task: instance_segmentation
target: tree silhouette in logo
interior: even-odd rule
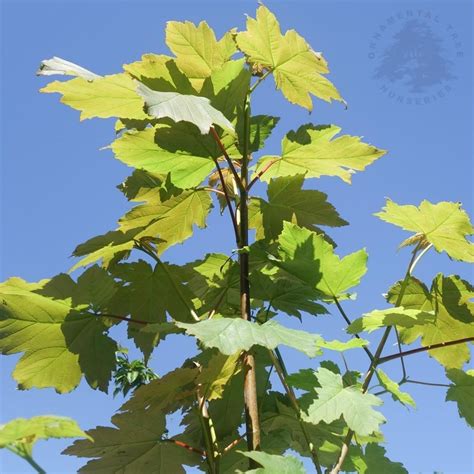
[[[418,20],[411,20],[405,24],[403,28],[393,36],[393,42],[384,52],[381,57],[381,61],[373,76],[378,79],[387,79],[391,82],[403,81],[404,85],[408,87],[411,93],[422,93],[429,87],[456,78],[449,72],[453,62],[443,56],[442,40],[434,34],[428,25]]]

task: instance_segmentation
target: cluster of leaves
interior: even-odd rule
[[[116,361],[117,363],[117,367],[113,375],[114,379],[115,387],[113,394],[115,397],[118,393],[122,393],[125,396],[131,391],[154,380],[158,377],[147,365],[143,360],[133,360],[130,362],[127,355],[122,351],[117,353]]]
[[[437,275],[430,288],[411,275],[418,259],[432,247],[456,260],[474,262],[473,246],[466,238],[474,229],[458,203],[421,203],[420,207],[398,205],[390,200],[378,217],[415,234],[403,243],[415,247],[406,277],[391,288],[386,296],[391,308],[372,311],[351,323],[341,305],[367,271],[367,252],[363,249],[340,258],[326,228],[347,225],[323,192],[303,188],[305,179],[331,175],[349,183],[354,172],[362,171],[386,152],[353,136],[341,135],[338,126],[306,124],[284,135],[280,156],[256,156],[279,121],[277,117],[250,114],[250,97],[262,81],[272,75],[276,86],[290,102],[312,110],[312,96],[328,101],[344,101],[327,76],[327,62],[294,29],[282,34],[276,17],[264,6],[259,6],[255,19],[248,17],[246,31],[229,30],[219,41],[207,23],[168,22],[165,41],[175,56],[147,54],[116,75],[100,76],[59,58],[44,61],[39,73],[73,75],[74,79],[49,83],[42,91],[62,94],[61,102],[81,112],[81,119],[115,117],[117,137],[110,147],[116,158],[135,170],[118,188],[135,207],[118,220],[118,228],[79,245],[73,252],[79,259],[71,270],[88,267],[75,281],[66,273],[33,284],[14,277],[0,285],[0,350],[5,354],[23,353],[13,375],[22,389],[51,387],[62,393],[75,389],[83,376],[92,388],[106,391],[116,365],[117,344],[107,332],[117,324],[127,324],[128,336],[143,353],[146,363],[157,345],[171,333],[196,338],[198,353],[175,370],[155,380],[140,366],[139,375],[121,374],[128,390],[144,382],[112,418],[113,427],[98,427],[87,432],[90,439],[77,441],[64,453],[91,459],[80,472],[185,472],[183,465],[209,472],[305,472],[299,460],[285,454],[289,448],[313,461],[316,470],[407,473],[403,466],[386,458],[381,426],[386,420],[377,408],[383,403],[380,397],[368,392],[374,375],[396,402],[414,406],[414,399],[400,388],[408,379],[395,383],[379,366],[402,355],[381,354],[391,332],[398,332],[402,344],[422,343],[414,352],[426,351],[446,368],[451,383],[446,399],[457,403],[460,416],[473,426],[474,372],[461,370],[469,360],[468,342],[474,340],[473,287],[457,276]],[[167,249],[190,238],[196,228],[204,228],[215,202],[230,215],[236,235],[237,256],[212,253],[180,267],[162,259]],[[288,375],[279,348],[283,344],[316,359],[326,351],[364,350],[370,359],[366,378],[326,361],[314,362],[316,368]],[[279,314],[299,318],[326,314],[333,308],[345,317],[352,340],[327,342],[322,335],[291,329],[273,319]],[[384,331],[376,352],[370,351],[360,332]],[[182,414],[181,432],[169,438],[166,421],[173,412]],[[242,438],[241,431],[253,407],[253,431],[260,434],[260,441]],[[268,184],[266,197],[249,194],[257,181]],[[255,379],[255,405],[249,406],[249,372]],[[272,390],[271,375],[274,369],[284,390]],[[248,242],[248,229],[255,229],[255,242]],[[247,300],[251,311],[241,317]]]

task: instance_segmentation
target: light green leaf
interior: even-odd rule
[[[446,372],[448,377],[453,383],[447,391],[446,401],[453,401],[457,403],[459,416],[465,419],[469,426],[474,427],[474,370],[468,370],[467,372],[457,369],[451,369]]]
[[[232,40],[232,32],[226,33],[222,39],[217,41],[214,32],[205,21],[200,22],[198,26],[188,21],[184,22],[168,21],[166,28],[166,43],[170,49],[176,56],[176,63],[191,81],[199,92],[205,78],[209,77],[213,72],[220,70],[236,51],[235,43]]]
[[[347,332],[351,334],[356,334],[363,331],[371,332],[382,327],[391,326],[396,326],[400,328],[410,328],[416,325],[423,324],[434,321],[435,317],[433,312],[422,311],[417,309],[408,309],[401,307],[395,307],[382,310],[375,310],[364,314],[362,317],[355,320],[347,327]]]
[[[79,77],[91,81],[100,77],[102,77],[76,64],[55,56],[53,58],[41,61],[40,67],[36,73],[39,76],[62,75],[67,75]]]
[[[349,472],[356,472],[360,474],[409,474],[402,464],[397,462],[392,461],[385,456],[386,452],[386,448],[374,443],[369,443],[365,448],[365,452],[363,452],[361,447],[356,445],[351,445],[349,454],[343,467],[343,470]]]
[[[322,348],[335,351],[341,352],[352,349],[356,349],[364,347],[369,344],[369,341],[361,338],[355,338],[348,341],[341,341],[337,340],[327,341],[321,341],[319,344]]]
[[[62,94],[61,102],[81,112],[80,120],[96,117],[103,118],[115,117],[140,120],[149,118],[143,109],[143,101],[136,91],[137,83],[126,74],[117,74],[99,78],[90,82],[80,77],[64,82],[55,81],[42,88],[40,92]]]
[[[151,173],[162,175],[170,174],[171,181],[175,186],[184,189],[200,185],[215,167],[213,158],[217,158],[220,154],[211,138],[202,136],[196,127],[188,123],[179,123],[172,126],[166,125],[161,125],[141,131],[132,131],[125,133],[110,145],[117,159],[130,166],[143,169]]]
[[[36,292],[10,285],[7,280],[0,288],[0,349],[3,354],[24,353],[14,369],[13,376],[22,389],[53,387],[60,393],[70,392],[79,384],[83,372],[91,387],[106,391],[112,370],[115,366],[115,352],[117,348],[115,342],[104,334],[106,328],[100,318],[76,310],[71,305],[71,299],[54,299],[37,292],[47,293],[47,281],[43,281],[42,286]]]
[[[231,122],[218,110],[211,106],[209,99],[199,96],[182,94],[175,92],[161,92],[153,90],[142,83],[138,83],[137,92],[143,99],[145,103],[147,112],[152,116],[158,118],[170,118],[176,122],[185,121],[193,124],[197,126],[203,135],[208,134],[213,125],[217,125],[230,133],[234,133],[234,128]]]
[[[286,456],[274,455],[259,451],[239,451],[239,453],[257,462],[264,467],[245,471],[246,474],[273,474],[277,473],[282,474],[306,474],[303,464],[300,460],[290,455]],[[243,471],[238,470],[238,474],[243,474]]]
[[[21,444],[31,453],[32,446],[39,440],[54,438],[68,438],[83,437],[91,439],[87,434],[82,431],[75,420],[65,417],[48,415],[37,416],[27,419],[21,418],[17,418],[3,425],[0,425],[0,448],[13,447]]]
[[[112,419],[113,427],[98,427],[87,432],[94,440],[94,442],[86,440],[77,441],[65,450],[63,454],[74,455],[80,457],[95,458],[82,467],[78,472],[122,473],[127,474],[142,472],[151,472],[159,474],[185,474],[183,464],[190,465],[197,465],[200,460],[200,456],[166,441],[165,436],[165,417],[155,412],[152,417],[148,412],[143,410],[138,412],[117,414]]]
[[[238,33],[236,39],[238,48],[248,57],[248,61],[258,68],[263,67],[273,71],[276,86],[291,103],[297,104],[311,111],[312,103],[311,94],[329,102],[333,99],[343,101],[337,90],[331,82],[322,75],[329,73],[326,61],[320,53],[316,53],[296,31],[290,29],[282,36],[277,18],[263,5],[257,9],[256,19],[247,17],[247,31]]]
[[[425,200],[417,207],[412,205],[399,205],[388,199],[386,205],[381,212],[374,214],[381,219],[422,236],[435,247],[438,252],[446,251],[449,256],[454,259],[469,262],[474,262],[474,244],[467,240],[467,236],[474,234],[474,229],[466,212],[461,209],[461,204],[452,202],[441,202],[433,204]]]
[[[191,189],[183,191],[167,199],[162,200],[159,188],[154,194],[148,193],[147,198],[147,203],[135,207],[119,220],[119,229],[125,233],[137,228],[141,230],[134,235],[134,239],[149,238],[160,238],[156,246],[158,253],[162,253],[168,248],[187,239],[193,234],[193,226],[205,229],[207,216],[212,208],[212,199],[208,191]]]
[[[309,230],[284,221],[283,231],[278,238],[281,260],[274,262],[290,274],[321,292],[327,298],[344,297],[347,290],[359,284],[360,280],[366,271],[367,254],[365,250],[360,250],[341,259],[335,254],[332,246],[324,240],[323,236]]]
[[[379,398],[371,394],[362,393],[358,386],[354,386],[344,387],[343,380],[341,376],[321,367],[316,372],[316,376],[322,388],[316,389],[318,397],[308,408],[308,415],[304,414],[304,419],[309,422],[316,424],[322,421],[330,423],[342,416],[351,430],[362,436],[366,436],[379,430],[380,425],[386,421],[384,416],[371,407],[383,404]]]
[[[311,358],[321,353],[318,345],[321,340],[321,336],[303,331],[286,328],[272,320],[260,325],[238,318],[213,318],[193,324],[177,323],[178,327],[185,329],[187,333],[196,337],[207,347],[216,347],[222,354],[229,355],[250,349],[253,345],[260,345],[269,349],[273,349],[282,344],[303,352]]]
[[[284,221],[296,223],[301,227],[306,227],[312,230],[317,230],[316,225],[324,225],[334,227],[347,225],[346,221],[341,218],[333,206],[327,200],[327,194],[314,190],[303,190],[304,175],[277,178],[270,181],[267,192],[269,198],[268,202],[260,198],[251,198],[249,206],[249,226],[257,231],[256,235],[257,239],[276,239],[282,231]]]
[[[395,382],[384,372],[380,369],[377,369],[376,373],[379,381],[383,388],[392,394],[392,398],[396,401],[399,401],[400,403],[414,407],[417,405],[411,395],[407,393],[400,390],[399,384]]]
[[[360,141],[360,137],[345,135],[334,138],[342,129],[334,125],[326,125],[316,126],[309,124],[300,127],[296,132],[292,131],[285,136],[282,142],[282,156],[264,156],[257,162],[256,174],[269,166],[268,170],[262,175],[261,179],[268,182],[272,177],[292,176],[302,174],[307,178],[326,176],[337,176],[347,183],[351,184],[351,176],[357,171],[361,171],[387,152]]]
[[[210,359],[206,366],[202,368],[195,382],[202,386],[202,393],[204,398],[210,401],[216,399],[222,398],[223,392],[226,386],[234,375],[241,371],[240,364],[239,365],[240,354],[238,353],[228,356],[219,353],[215,353]]]
[[[431,345],[470,337],[474,337],[474,304],[471,300],[474,296],[474,289],[469,283],[454,275],[446,276],[438,274],[433,281],[430,291],[418,280],[411,278],[401,302],[405,308],[434,312],[435,317],[432,322],[427,321],[422,324],[400,330],[400,336],[403,343],[410,344],[421,336],[421,345],[425,347]],[[460,368],[470,360],[470,351],[467,343],[428,351],[430,355],[447,368]],[[392,303],[397,299],[400,285],[396,284],[389,292],[388,301]]]

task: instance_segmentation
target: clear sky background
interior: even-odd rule
[[[344,305],[352,319],[367,311],[385,306],[382,294],[404,273],[410,252],[396,249],[407,234],[372,216],[383,206],[386,195],[401,204],[419,204],[422,199],[460,201],[472,216],[472,187],[472,1],[415,2],[280,1],[267,0],[266,4],[277,14],[283,29],[296,28],[317,51],[322,51],[330,64],[331,77],[349,104],[349,108],[317,102],[312,115],[287,103],[267,80],[258,92],[252,112],[273,114],[282,118],[265,152],[278,154],[280,139],[287,131],[307,122],[340,125],[345,133],[364,136],[365,140],[389,151],[388,155],[354,177],[351,187],[334,177],[311,181],[309,186],[327,192],[330,200],[351,226],[329,232],[338,243],[341,256],[366,246],[369,254],[369,271],[358,289],[358,300]],[[100,74],[119,72],[123,63],[135,61],[146,52],[165,53],[164,28],[166,20],[207,20],[219,35],[231,27],[245,28],[245,13],[255,15],[255,1],[39,1],[2,0],[2,110],[1,127],[2,165],[1,280],[16,275],[32,281],[58,274],[72,266],[71,252],[78,243],[115,228],[116,221],[130,206],[115,187],[132,171],[114,159],[110,150],[98,151],[114,139],[113,120],[89,120],[79,124],[79,113],[60,104],[57,95],[40,95],[37,90],[47,81],[34,75],[41,60],[55,55],[77,63]],[[444,402],[446,388],[405,385],[419,406],[409,411],[386,396],[383,411],[389,421],[384,427],[389,457],[404,464],[410,473],[474,473],[472,433],[458,416],[455,404]],[[443,98],[425,105],[399,103],[380,88],[385,83],[374,78],[375,64],[369,56],[371,39],[389,17],[409,9],[432,14],[432,19],[423,18],[441,41],[444,55],[450,58],[450,92]],[[85,429],[107,423],[124,400],[91,390],[84,382],[72,393],[59,396],[52,389],[19,391],[10,377],[18,356],[0,357],[1,397],[0,424],[13,418],[47,414],[71,416]],[[211,251],[229,252],[233,247],[227,221],[216,213],[209,221],[209,230],[198,232],[195,238],[167,252],[166,259],[182,264]],[[74,473],[83,463],[80,459],[59,454],[69,441],[39,442],[34,455],[48,473]],[[190,338],[169,338],[154,354],[150,365],[160,375],[180,364],[195,348]],[[470,280],[470,269],[432,251],[420,264],[415,275],[429,283],[437,272],[456,273]],[[445,383],[443,369],[425,354],[408,359],[409,374],[415,379]],[[306,329],[342,339],[344,324],[331,307],[331,315],[317,318],[305,316]],[[0,451],[0,473],[31,473],[29,465],[6,451]],[[290,370],[316,364],[291,350],[285,351]],[[349,359],[350,368],[365,371],[367,364],[362,354]],[[379,54],[391,41],[397,26],[374,44]],[[397,381],[400,377],[400,366],[395,362],[384,367]],[[114,335],[130,347],[120,330]],[[402,93],[404,99],[425,94]],[[285,324],[300,327],[294,318]],[[452,33],[459,35],[454,46]]]

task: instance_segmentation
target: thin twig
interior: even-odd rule
[[[241,180],[230,157],[229,156],[217,132],[214,127],[210,127],[210,131],[217,144],[222,152],[224,157],[225,158],[230,169],[239,188],[240,189],[244,188],[243,187]],[[217,159],[214,160],[217,161]]]
[[[215,188],[209,187],[201,187],[203,188],[198,188],[196,189],[201,189],[207,191],[216,193],[220,195],[225,196],[225,194],[224,192],[219,190]]]
[[[448,384],[436,383],[420,381],[408,379],[404,382],[406,383],[409,383],[423,385],[437,387],[449,387],[452,385]]]
[[[392,360],[405,357],[410,355],[427,351],[431,350],[440,349],[450,346],[474,341],[474,336],[465,338],[438,343],[414,349],[406,351],[393,354],[383,357],[379,358],[378,365],[379,365]]]
[[[401,342],[399,332],[396,326],[395,327],[395,331],[397,342],[398,349],[400,356],[401,365],[402,369],[402,378],[403,380],[407,379],[407,373],[403,355],[402,354]]]
[[[120,320],[131,323],[135,323],[137,324],[144,325],[153,324],[151,323],[153,322],[136,319],[129,317],[122,316],[103,313],[94,313],[94,316],[97,316],[110,318]]]
[[[315,446],[312,441],[304,423],[301,417],[301,410],[296,396],[292,387],[288,385],[286,378],[288,374],[282,357],[280,352],[277,347],[274,351],[269,350],[270,357],[272,361],[281,382],[285,390],[297,417],[304,436],[311,454],[312,460],[318,474],[322,474],[322,471],[317,451]]]
[[[333,298],[337,308],[347,324],[351,326],[351,321],[350,319],[345,312],[337,297],[335,295]],[[362,347],[366,353],[371,361],[375,358],[372,352],[365,346]],[[358,339],[362,339],[358,333],[357,333],[353,335]]]

